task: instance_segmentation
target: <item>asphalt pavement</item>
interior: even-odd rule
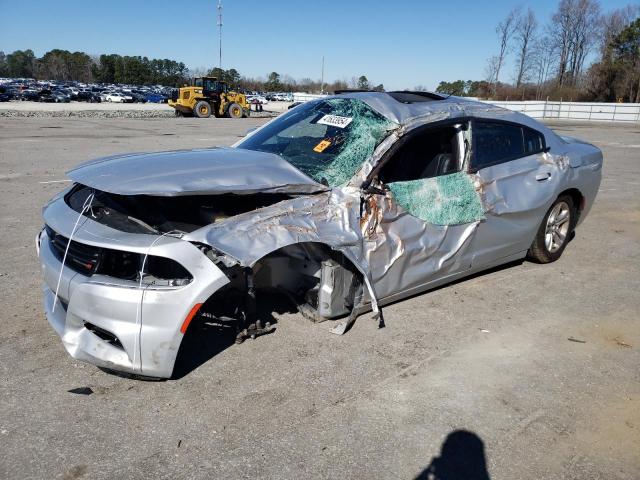
[[[451,479],[464,468],[468,479],[639,479],[640,472],[640,125],[556,123],[551,126],[561,134],[580,137],[604,149],[603,182],[594,207],[559,261],[546,266],[526,262],[491,271],[384,308],[387,328],[379,330],[369,316],[360,317],[351,331],[341,337],[329,333],[330,324],[313,324],[296,313],[278,313],[276,333],[237,345],[209,334],[197,340],[207,348],[205,356],[176,380],[148,382],[119,377],[72,359],[46,321],[41,306],[41,278],[33,240],[41,225],[40,211],[43,203],[66,185],[64,172],[81,161],[118,153],[230,145],[265,119],[178,119],[0,118],[0,451],[0,479],[260,478]]]

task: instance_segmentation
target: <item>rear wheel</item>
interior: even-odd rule
[[[202,100],[197,102],[194,108],[194,115],[198,117],[199,118],[209,118],[211,114],[211,105],[206,101]]]
[[[560,196],[550,208],[544,218],[539,228],[533,243],[528,253],[529,258],[539,263],[549,263],[557,260],[561,255],[570,239],[571,234],[575,225],[576,213],[572,198],[568,196]]]
[[[231,118],[242,118],[243,114],[243,110],[241,106],[236,103],[231,103],[228,108],[227,111],[227,116]]]

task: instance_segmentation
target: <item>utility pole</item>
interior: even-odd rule
[[[217,25],[219,29],[219,65],[220,71],[222,68],[222,29],[223,25],[222,18],[222,1],[218,0],[217,9],[218,12],[217,17]]]
[[[324,92],[324,54],[322,57],[321,80],[321,94],[325,93]]]

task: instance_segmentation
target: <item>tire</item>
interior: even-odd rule
[[[234,102],[229,105],[226,113],[228,118],[242,118],[243,114],[243,110],[241,106]]]
[[[560,257],[571,238],[577,217],[577,213],[572,198],[566,195],[562,195],[554,202],[545,215],[537,232],[534,240],[528,252],[528,258],[535,262],[544,264],[554,262]]]
[[[193,110],[194,115],[199,118],[209,118],[211,114],[211,105],[206,101],[202,100],[197,102]]]

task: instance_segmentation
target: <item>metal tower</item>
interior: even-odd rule
[[[222,69],[222,29],[223,25],[222,18],[222,1],[218,0],[217,9],[218,12],[217,17],[217,25],[219,29],[219,68]]]

